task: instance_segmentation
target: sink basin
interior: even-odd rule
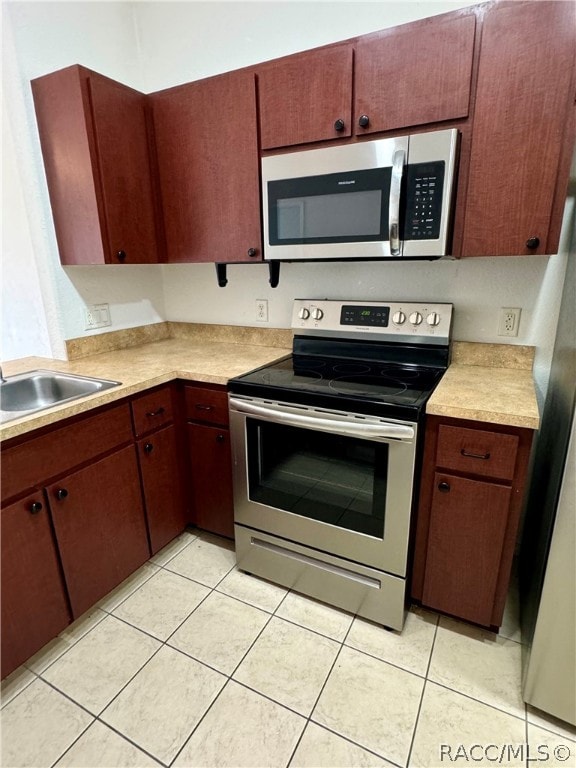
[[[9,377],[5,381],[0,383],[0,407],[4,421],[22,416],[117,386],[120,382],[39,369]]]

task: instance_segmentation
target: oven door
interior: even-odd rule
[[[417,426],[413,423],[393,421],[375,417],[230,395],[230,422],[234,468],[235,523],[399,576],[405,576],[410,523]]]

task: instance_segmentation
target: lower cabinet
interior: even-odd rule
[[[426,606],[480,625],[495,628],[500,626],[508,589],[533,434],[532,430],[481,423],[433,417],[427,418],[422,477],[416,532],[415,553],[412,580],[412,597]]]
[[[138,441],[138,452],[146,509],[151,550],[153,555],[183,531],[187,523],[187,513],[182,490],[182,479],[180,469],[181,460],[175,425],[164,428]]]
[[[191,465],[192,490],[196,522],[198,527],[216,534],[232,538],[234,537],[234,525],[231,456],[229,429],[188,423],[188,436]]]
[[[47,488],[53,521],[73,616],[78,617],[150,558],[139,480],[135,447],[131,445],[87,467],[65,477]]]
[[[1,676],[4,677],[25,661],[66,627],[70,621],[70,613],[48,509],[43,492],[38,491],[2,509],[0,518],[1,526],[1,623],[2,631],[1,654]]]
[[[234,521],[230,438],[228,426],[228,408],[227,393],[224,388],[211,388],[189,385],[185,386],[185,408],[187,421],[189,462],[189,470],[195,522],[199,528],[230,538],[234,538]]]

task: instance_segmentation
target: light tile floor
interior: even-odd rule
[[[420,768],[461,765],[576,766],[576,730],[523,705],[520,694],[521,652],[516,600],[511,599],[500,636],[413,607],[401,635],[236,570],[232,543],[206,534],[185,532],[2,683],[1,766],[96,768],[162,766],[322,767],[389,766]]]

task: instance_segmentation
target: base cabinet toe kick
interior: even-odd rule
[[[260,531],[236,524],[235,533],[237,565],[240,570],[271,580],[278,584],[396,630],[401,630],[404,622],[405,606],[405,579],[382,572]]]

